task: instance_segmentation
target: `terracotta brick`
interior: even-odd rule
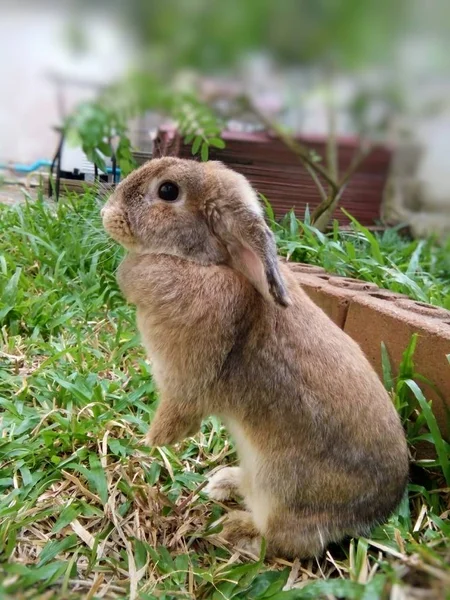
[[[354,296],[348,308],[344,329],[361,347],[380,376],[382,376],[381,357],[381,342],[385,343],[394,371],[400,363],[404,351],[408,345],[413,334],[417,333],[419,337],[414,358],[416,372],[428,379],[439,390],[439,394],[429,385],[418,381],[426,398],[433,400],[433,411],[444,434],[450,433],[447,426],[447,411],[450,407],[450,366],[446,357],[450,352],[450,311],[420,303],[404,298],[396,298],[388,294],[384,297],[378,292],[370,294],[359,294]]]
[[[437,318],[450,323],[450,311],[440,307],[409,299],[410,298],[404,298],[396,301],[396,305],[399,307],[412,312],[417,315],[421,315],[435,319]]]
[[[320,308],[342,329],[344,324],[349,300],[342,294],[327,294],[327,281],[330,276],[324,275],[318,277],[317,275],[299,272],[295,272],[296,278],[303,289],[315,304]]]
[[[368,291],[367,295],[373,298],[377,298],[383,300],[391,301],[395,301],[401,299],[408,298],[404,295],[390,290],[386,290],[384,289],[380,288],[375,291]]]
[[[377,285],[373,283],[360,280],[352,278],[346,277],[332,276],[329,280],[329,284],[336,287],[345,289],[349,290],[360,291],[358,292],[374,291],[379,289]]]
[[[308,274],[326,274],[325,269],[319,266],[312,265],[303,263],[289,263],[290,268],[294,272],[298,272]]]
[[[331,276],[325,272],[308,272],[304,269],[292,268],[301,286],[309,296],[340,328],[344,328],[347,312],[352,299],[357,294],[377,291],[378,287],[374,284],[363,282],[349,278]]]
[[[352,278],[328,274],[323,268],[303,263],[288,263],[303,288],[310,297],[335,323],[344,328],[347,313],[351,300],[355,294],[363,293],[375,298],[394,301],[398,299],[406,299],[407,297],[401,294],[379,288],[376,284]]]

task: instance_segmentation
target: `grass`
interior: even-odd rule
[[[405,294],[414,299],[450,309],[450,237],[445,244],[437,244],[433,239],[419,240],[411,240],[400,234],[400,228],[391,228],[379,235],[375,235],[349,216],[353,224],[353,231],[341,232],[335,221],[332,233],[325,235],[310,225],[308,212],[303,221],[299,221],[291,211],[280,224],[275,222],[269,205],[269,213],[281,255],[289,256],[291,260],[320,265],[330,272],[376,283],[381,287]]]
[[[384,352],[385,380],[405,425],[413,457],[412,478],[408,493],[396,514],[368,539],[351,540],[332,548],[322,559],[299,562],[252,560],[220,542],[220,529],[211,525],[228,508],[206,500],[201,490],[207,472],[236,459],[231,441],[216,419],[206,421],[199,435],[174,448],[148,449],[140,443],[154,412],[156,396],[148,364],[136,333],[133,309],[125,304],[117,289],[113,274],[121,259],[121,250],[106,239],[98,217],[99,204],[93,194],[87,193],[82,197],[70,197],[55,207],[40,201],[0,210],[0,598],[58,598],[223,599],[275,600],[308,599],[447,598],[450,587],[450,497],[449,446],[441,437],[429,405],[415,383],[413,338],[395,380]],[[315,261],[334,271],[369,278],[400,291],[420,290],[416,297],[448,306],[449,289],[444,277],[449,267],[444,250],[428,242],[406,242],[392,232],[375,239],[359,228],[345,236],[336,230],[327,238],[292,218],[276,231],[281,251],[301,260]],[[424,439],[436,445],[437,460],[428,462],[414,460],[416,444]]]

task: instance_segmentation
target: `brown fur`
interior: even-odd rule
[[[214,162],[204,164],[167,157],[146,163],[120,184],[102,212],[105,229],[130,251],[118,271],[118,281],[127,300],[137,306],[138,326],[150,358],[161,401],[147,437],[151,445],[171,444],[197,432],[204,417],[213,414],[221,417],[235,439],[241,464],[240,470],[217,472],[208,485],[210,496],[222,499],[236,487],[243,496],[248,512],[231,516],[223,534],[234,541],[239,530],[243,540],[264,534],[269,551],[287,556],[311,556],[320,554],[329,543],[350,535],[366,534],[374,524],[384,521],[398,504],[404,492],[409,470],[405,436],[391,400],[359,347],[307,297],[287,267],[278,263],[273,237],[264,222],[254,191],[243,177]],[[158,185],[168,180],[179,184],[181,199],[171,204],[158,199]]]

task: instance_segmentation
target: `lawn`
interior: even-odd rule
[[[116,286],[114,274],[123,252],[108,239],[100,226],[99,202],[92,192],[68,198],[55,207],[40,200],[0,210],[0,598],[55,598],[225,599],[274,600],[336,598],[374,600],[378,598],[450,598],[450,488],[449,445],[441,439],[429,405],[414,382],[413,338],[395,380],[385,359],[385,381],[404,422],[411,448],[412,466],[409,490],[397,513],[367,539],[351,540],[331,548],[321,560],[265,562],[262,554],[254,560],[220,542],[220,528],[211,526],[229,507],[210,502],[201,491],[206,474],[215,468],[236,461],[233,445],[217,419],[204,421],[201,433],[174,448],[147,448],[141,443],[155,409],[156,395],[150,370],[136,332],[133,308],[126,305]],[[332,271],[366,279],[417,298],[450,308],[450,247],[439,247],[431,241],[411,242],[392,230],[377,238],[356,224],[353,234],[334,231],[326,237],[289,215],[282,225],[274,225],[280,252],[293,258],[319,264]],[[437,460],[426,462],[415,460],[415,446],[423,438],[436,446]]]

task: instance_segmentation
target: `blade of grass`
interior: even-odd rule
[[[440,432],[437,422],[430,405],[425,398],[421,390],[415,381],[409,379],[404,382],[412,392],[417,400],[425,417],[432,436],[441,467],[447,484],[450,486],[450,463],[448,450]]]

